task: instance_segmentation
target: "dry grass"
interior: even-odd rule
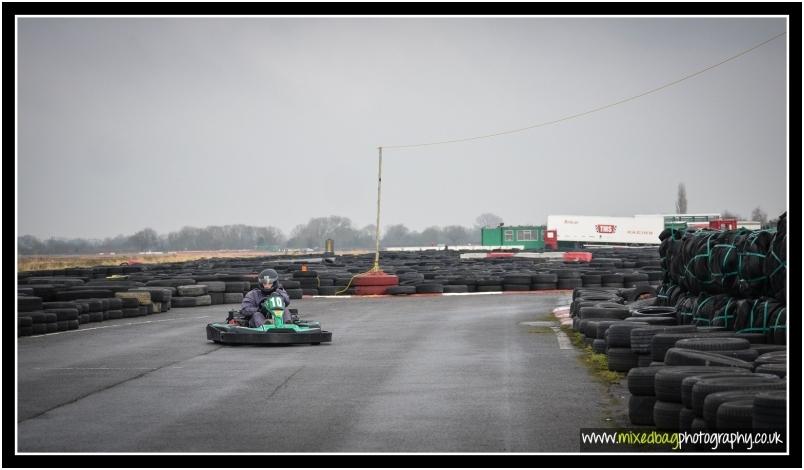
[[[109,266],[118,266],[125,262],[131,264],[132,260],[144,264],[175,263],[216,258],[245,258],[300,254],[298,253],[287,253],[256,251],[222,250],[218,251],[200,251],[168,252],[160,254],[140,254],[136,253],[108,255],[60,255],[38,256],[19,256],[17,263],[18,272],[38,270],[62,269],[76,267]],[[361,254],[370,252],[365,250],[355,250],[351,251],[339,251],[338,254]],[[313,257],[318,256],[322,253],[302,253]]]

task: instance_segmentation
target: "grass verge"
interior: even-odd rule
[[[573,330],[570,326],[561,326],[562,331],[567,335],[574,346],[582,352],[580,360],[590,371],[595,378],[606,384],[619,384],[626,375],[622,373],[608,370],[607,356],[604,354],[599,354],[594,352],[591,347],[585,344],[581,333]]]

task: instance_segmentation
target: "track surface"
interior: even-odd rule
[[[580,427],[601,427],[604,390],[577,361],[578,351],[560,348],[555,333],[519,323],[544,319],[557,304],[569,302],[566,295],[491,295],[338,299],[306,299],[294,302],[304,319],[319,320],[333,335],[333,343],[316,346],[220,346],[205,339],[205,324],[221,320],[233,305],[175,309],[163,314],[83,325],[79,330],[18,340],[18,451],[23,452],[578,452]]]

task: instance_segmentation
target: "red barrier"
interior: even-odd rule
[[[592,258],[592,253],[588,252],[565,252],[563,256],[563,261],[571,261],[590,262]]]

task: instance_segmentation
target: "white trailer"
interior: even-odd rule
[[[738,221],[737,224],[737,228],[744,228],[750,230],[759,230],[763,227],[761,227],[761,223],[757,221]]]
[[[547,219],[547,230],[556,230],[558,242],[610,243],[615,244],[641,244],[656,245],[660,244],[659,235],[664,229],[664,217],[660,215],[652,216],[624,217],[562,215],[549,215]]]

